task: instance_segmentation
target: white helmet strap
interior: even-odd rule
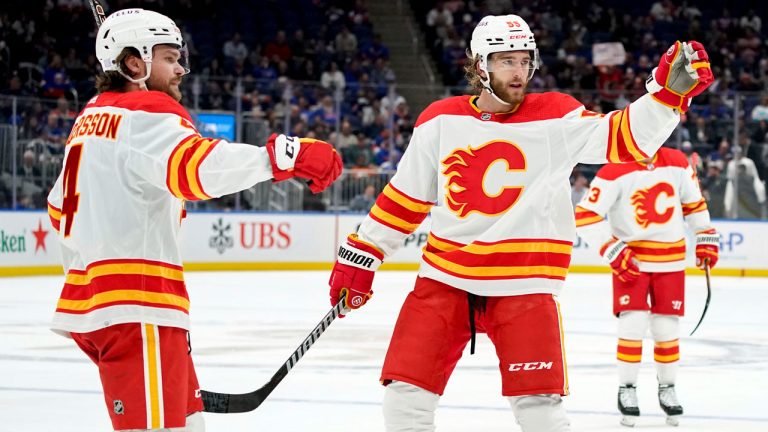
[[[123,71],[122,67],[118,67],[117,72],[126,79],[131,82],[139,85],[142,90],[148,90],[147,85],[146,87],[146,82],[149,78],[151,73],[152,61],[145,61],[147,69],[145,76],[141,78],[137,79],[131,77]]]
[[[479,77],[484,89],[498,102],[504,105],[511,106],[513,105],[501,99],[492,88],[490,77],[490,72],[487,71],[487,69],[481,66],[481,70],[485,73],[486,77],[484,78],[481,76]]]

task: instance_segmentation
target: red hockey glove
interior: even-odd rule
[[[368,243],[359,240],[356,234],[351,234],[347,239],[346,243],[339,247],[337,260],[334,266],[329,280],[330,290],[330,301],[333,306],[337,303],[342,293],[346,293],[345,306],[349,309],[356,309],[364,305],[373,294],[372,289],[373,278],[376,270],[382,263],[384,255],[379,249]]]
[[[696,248],[695,252],[696,258],[696,266],[703,269],[705,264],[707,261],[710,268],[714,267],[718,261],[719,251],[720,234],[714,229],[707,229],[709,230],[701,231],[696,233]]]
[[[696,41],[682,42],[676,41],[661,58],[658,67],[654,69],[646,82],[646,88],[655,100],[665,105],[683,112],[687,111],[693,97],[703,92],[714,80],[707,53],[702,44]]]
[[[266,145],[272,165],[274,181],[281,181],[295,176],[309,180],[309,186],[312,192],[316,194],[324,190],[340,175],[343,166],[341,158],[332,145],[323,141],[307,138],[301,138],[282,135],[272,134]]]
[[[640,274],[635,253],[622,241],[618,239],[614,239],[604,244],[599,253],[609,262],[613,272],[622,282],[630,282],[638,278]]]

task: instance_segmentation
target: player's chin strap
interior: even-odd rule
[[[485,90],[497,101],[502,104],[511,107],[513,105],[505,101],[498,97],[492,88],[488,79],[481,80],[481,81]]]
[[[119,66],[117,70],[119,74],[129,81],[133,83],[138,84],[141,90],[147,91],[148,89],[146,85],[146,82],[150,76],[151,72],[152,64],[151,62],[145,62],[146,66],[147,66],[147,70],[145,76],[139,79],[135,79],[126,74]]]

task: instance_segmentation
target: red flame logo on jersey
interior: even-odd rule
[[[442,161],[445,169],[441,172],[448,177],[446,184],[446,202],[448,207],[462,219],[473,211],[487,215],[496,215],[504,212],[513,206],[519,198],[524,186],[503,186],[499,193],[491,195],[485,190],[485,179],[489,169],[496,161],[503,161],[507,164],[506,172],[526,170],[526,162],[524,154],[515,144],[507,141],[491,141],[476,148],[456,149]]]
[[[659,195],[664,194],[668,197],[673,197],[675,194],[674,188],[669,183],[659,183],[649,188],[636,191],[631,197],[631,202],[635,209],[635,220],[641,227],[646,228],[652,223],[663,224],[670,220],[674,212],[674,207],[670,206],[660,213],[656,210],[656,205]]]

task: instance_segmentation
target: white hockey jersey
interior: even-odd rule
[[[684,270],[686,247],[684,221],[695,233],[712,228],[706,203],[702,196],[695,173],[682,152],[668,148],[661,148],[650,163],[608,164],[600,169],[591,183],[589,191],[576,208],[575,213],[578,233],[591,247],[600,248],[615,237],[625,242],[636,253],[640,270],[646,272],[666,272]]]
[[[359,239],[376,245],[387,257],[402,245],[406,236],[418,227],[428,213],[432,214],[431,230],[418,274],[479,295],[496,296],[559,292],[568,269],[575,232],[574,216],[570,199],[569,175],[576,163],[599,163],[641,160],[655,153],[679,122],[679,114],[645,95],[624,109],[604,116],[587,110],[572,97],[561,93],[529,94],[513,113],[485,113],[476,106],[477,97],[463,96],[449,98],[431,104],[419,117],[411,140],[397,171],[358,230]]]
[[[169,95],[153,91],[136,91],[124,93],[103,93],[91,99],[76,120],[66,144],[63,168],[48,197],[49,215],[62,247],[65,282],[55,311],[52,328],[60,333],[93,331],[113,324],[140,322],[189,329],[189,301],[184,281],[178,241],[179,228],[184,215],[184,201],[205,199],[235,192],[272,178],[270,161],[265,148],[202,137],[195,128],[187,111]]]

